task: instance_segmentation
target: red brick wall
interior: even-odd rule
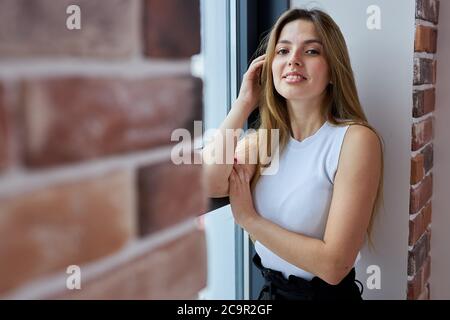
[[[430,299],[430,286],[429,282],[431,263],[430,246],[433,185],[433,151],[435,95],[436,75],[437,64],[436,53],[438,30],[439,0],[416,0],[416,31],[415,35],[413,111],[411,151],[412,149],[409,236],[408,275],[407,299]]]
[[[202,119],[202,82],[190,73],[190,57],[200,52],[200,9],[198,0],[32,0],[0,0],[0,297],[31,298],[102,298],[123,299],[194,298],[206,284],[206,250],[204,233],[197,226],[195,217],[206,210],[201,165],[174,166],[170,159],[172,131],[177,128],[187,128],[192,131],[193,121]],[[66,7],[75,3],[81,7],[81,30],[67,30],[66,25]],[[66,284],[68,265],[79,265],[81,269],[81,290],[67,290]]]

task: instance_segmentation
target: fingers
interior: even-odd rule
[[[261,70],[265,62],[265,56],[267,55],[263,54],[265,55],[260,56],[254,60],[253,60],[248,69],[248,72],[253,75],[254,75],[259,72],[260,68]]]
[[[263,65],[264,64],[266,55],[265,54],[261,56],[260,56],[253,60],[250,64],[249,69],[253,67],[256,68],[257,68]]]
[[[235,190],[237,187],[237,178],[238,180],[236,173],[234,169],[233,168],[229,178],[230,184],[229,183],[230,189],[230,194],[234,194]]]
[[[230,181],[235,182],[233,183],[238,183],[240,179],[239,175],[236,170],[237,169],[233,168],[230,175]]]
[[[248,73],[253,74],[254,74],[258,73],[260,69],[261,69],[264,64],[264,61],[259,61],[261,62],[258,62],[250,66],[248,70]]]
[[[238,168],[237,172],[239,176],[241,184],[242,183],[245,181],[244,171],[240,168]]]
[[[257,61],[256,60],[251,63],[249,67],[249,69],[254,68],[258,68],[262,66],[265,62],[265,59]]]
[[[251,65],[255,63],[260,62],[265,60],[266,54],[264,54],[254,59],[251,63]]]
[[[242,182],[246,184],[247,186],[249,181],[249,176],[246,170],[241,170],[242,174]]]
[[[244,184],[248,184],[249,180],[250,182],[250,177],[248,173],[245,169],[243,165],[236,164],[233,166],[233,170],[235,173],[235,178],[238,178],[240,183]]]
[[[239,192],[244,189],[241,188],[249,188],[250,178],[250,174],[246,171],[244,166],[237,163],[236,159],[235,158],[235,162],[229,178],[231,183],[230,184],[231,188],[232,188],[238,192]]]

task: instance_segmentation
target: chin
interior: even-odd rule
[[[293,94],[295,93],[289,92],[279,92],[280,96],[286,99],[287,100],[300,100],[309,98],[309,97],[301,93]]]
[[[277,90],[277,91],[279,95],[287,100],[300,100],[309,99],[320,96],[324,92],[320,93],[311,92],[311,90],[302,88],[303,89],[293,90],[280,90],[282,91]]]

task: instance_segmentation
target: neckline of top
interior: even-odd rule
[[[297,140],[290,135],[289,138],[288,147],[295,148],[295,149],[302,148],[303,148],[310,144],[324,133],[326,128],[329,126],[328,121],[325,121],[323,125],[315,132],[301,141]]]

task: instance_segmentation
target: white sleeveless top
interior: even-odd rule
[[[326,121],[321,128],[311,136],[299,141],[291,137],[286,147],[280,156],[278,172],[273,175],[261,175],[253,193],[255,209],[261,216],[275,223],[288,230],[318,239],[323,239],[332,197],[333,186],[341,148],[345,134],[349,126],[335,126]],[[256,240],[255,249],[261,259],[262,266],[279,271],[287,278],[292,274],[310,281],[315,275],[293,265],[284,260]],[[355,262],[359,260],[360,252]]]

